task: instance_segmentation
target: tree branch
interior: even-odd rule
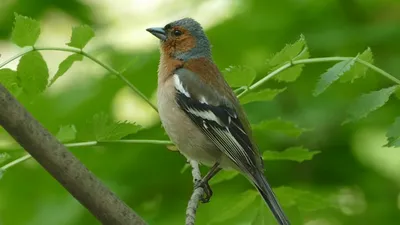
[[[142,225],[146,223],[111,191],[104,186],[88,169],[36,120],[32,117],[14,97],[0,83],[0,125],[27,151],[66,189],[84,206],[103,224],[110,225],[130,225],[128,224]]]
[[[186,211],[186,225],[194,225],[195,221],[196,213],[201,196],[205,193],[202,187],[198,187],[196,188],[195,188],[189,201],[188,204]],[[197,180],[198,181],[202,179],[198,163],[194,160],[190,160],[189,162],[192,168],[192,172],[193,182],[195,184]]]

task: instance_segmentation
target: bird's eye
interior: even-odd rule
[[[179,36],[183,34],[182,33],[180,30],[174,30],[173,33],[175,36]]]

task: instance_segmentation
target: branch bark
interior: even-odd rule
[[[8,91],[7,89],[0,84],[0,125],[36,160],[66,189],[104,225],[142,225],[146,224],[143,220],[112,192],[98,179],[70,152],[34,118],[24,108]]]
[[[199,187],[194,189],[191,197],[188,203],[188,205],[186,211],[186,219],[185,224],[188,225],[194,225],[195,223],[196,214],[199,202],[201,197],[204,193],[203,187]],[[193,182],[195,184],[197,180],[198,181],[202,179],[198,163],[194,160],[190,160],[189,162],[192,168],[192,172]]]

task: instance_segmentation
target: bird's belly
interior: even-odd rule
[[[194,160],[204,165],[211,166],[215,163],[221,161],[223,156],[222,152],[216,148],[216,147],[201,131],[179,107],[175,101],[174,93],[165,91],[158,90],[158,108],[162,124],[168,135],[178,148],[181,153],[186,157]]]

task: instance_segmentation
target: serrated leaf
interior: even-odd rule
[[[276,70],[283,65],[293,60],[305,59],[309,58],[309,54],[305,39],[303,35],[301,35],[299,40],[292,44],[288,44],[279,52],[274,55],[271,59],[267,60],[267,65],[271,68],[270,71]],[[274,77],[275,80],[279,81],[288,82],[292,82],[296,80],[300,75],[304,66],[302,63],[285,70]]]
[[[0,166],[2,164],[10,158],[10,155],[8,153],[2,152],[4,153],[0,153]]]
[[[57,134],[56,135],[57,139],[64,143],[66,142],[70,142],[75,140],[76,138],[76,133],[77,133],[76,129],[74,125],[68,125],[64,126],[61,126]]]
[[[269,101],[273,99],[280,93],[286,90],[286,88],[281,88],[283,89],[265,89],[258,92],[252,92],[245,95],[241,98],[240,99],[241,104],[246,104],[251,102],[262,101]]]
[[[226,181],[230,180],[237,176],[239,173],[238,171],[232,170],[222,170],[213,177],[209,182],[210,185],[214,185]]]
[[[254,132],[256,132],[271,131],[285,134],[285,135],[293,137],[297,137],[305,131],[307,130],[303,128],[299,128],[297,125],[290,121],[282,120],[281,118],[277,118],[277,119],[270,120],[266,120],[254,125],[252,125]]]
[[[36,42],[40,34],[40,23],[35,20],[32,19],[24,16],[19,15],[15,13],[15,18],[14,27],[12,32],[11,39],[14,43],[20,47],[31,46],[33,46]]]
[[[388,147],[400,147],[400,117],[397,117],[395,121],[389,128],[386,134],[386,135],[388,142],[385,146]]]
[[[263,159],[266,160],[289,160],[293,161],[302,162],[306,160],[311,160],[314,156],[315,155],[320,153],[320,151],[309,151],[308,149],[301,147],[291,147],[289,148],[288,148],[283,151],[264,151],[263,155]]]
[[[230,66],[223,71],[223,74],[225,79],[231,87],[235,87],[250,86],[254,80],[256,76],[256,71],[253,69],[248,67],[242,66]]]
[[[349,71],[342,75],[340,79],[341,82],[347,82],[351,81],[352,82],[357,79],[362,77],[365,76],[366,73],[368,69],[368,67],[360,63],[356,62]],[[362,60],[371,64],[373,64],[373,55],[370,48],[367,48],[365,51],[358,56],[358,59]]]
[[[83,49],[89,41],[93,38],[95,34],[93,30],[90,26],[86,25],[82,25],[80,26],[74,27],[72,30],[71,40],[70,41],[67,45],[73,47],[81,49]]]
[[[282,186],[283,187],[274,188],[274,191],[279,201],[283,207],[288,207],[295,206],[301,210],[306,211],[314,211],[331,207],[334,207],[333,203],[330,202],[329,199],[323,198],[323,197],[307,191],[295,189],[294,188]]]
[[[51,80],[49,86],[51,85],[61,76],[72,66],[74,62],[78,61],[82,61],[83,60],[83,56],[80,54],[73,54],[69,56],[66,59],[61,62],[58,68],[58,70],[54,76]]]
[[[328,69],[325,73],[322,74],[320,79],[317,84],[315,89],[313,95],[316,96],[320,94],[326,90],[331,84],[340,78],[343,74],[351,69],[355,62],[355,58],[354,58],[343,61],[342,61],[336,64],[332,67]]]
[[[18,84],[17,73],[17,72],[7,68],[5,69],[0,69],[0,83],[12,93],[14,94],[19,88]]]
[[[99,141],[114,140],[118,140],[130,134],[133,134],[139,131],[142,128],[138,125],[133,123],[123,122],[115,122],[111,120],[107,114],[103,113],[100,113],[93,116],[93,119],[89,120],[84,128],[78,130],[78,136],[80,140],[84,140],[88,141],[93,139]]]
[[[232,198],[232,202],[228,202],[224,205],[220,211],[219,215],[216,217],[211,217],[209,223],[211,224],[216,223],[223,222],[235,217],[236,216],[246,209],[249,205],[253,203],[258,195],[258,192],[257,192],[253,190],[248,190],[243,193],[239,194],[241,195],[234,198]]]
[[[343,123],[343,124],[357,120],[367,116],[369,113],[383,106],[389,99],[389,98],[394,92],[398,87],[397,85],[388,88],[384,88],[380,90],[371,92],[370,93],[361,95],[354,103],[350,105],[348,112],[348,117]]]
[[[32,95],[38,94],[44,91],[47,85],[49,76],[47,65],[42,56],[39,52],[30,52],[21,57],[17,69],[18,78],[21,86],[26,93]]]

